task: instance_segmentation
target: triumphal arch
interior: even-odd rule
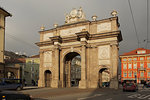
[[[96,15],[92,16],[92,21],[87,20],[83,11],[82,8],[78,8],[80,9],[73,9],[70,13],[65,15],[65,23],[64,25],[60,25],[54,24],[54,28],[46,30],[45,29],[44,27],[41,27],[42,31],[38,32],[40,33],[40,42],[36,43],[39,46],[40,50],[40,63],[39,72],[40,70],[39,77],[38,86],[41,87],[47,87],[58,88],[71,87],[75,84],[80,88],[97,88],[101,86],[102,86],[102,74],[103,72],[107,72],[107,76],[109,80],[110,84],[110,88],[117,88],[118,86],[118,80],[117,76],[118,68],[118,45],[121,40],[122,40],[121,31],[117,28],[119,28],[118,17],[116,16],[117,12],[115,11],[112,12],[112,17],[106,19],[98,20]],[[75,57],[79,61],[78,66],[72,62]],[[75,70],[78,76],[75,80],[73,76],[73,74]],[[72,69],[76,69],[74,70],[72,71]]]

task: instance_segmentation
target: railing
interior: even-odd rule
[[[139,71],[146,71],[146,68],[138,68]]]

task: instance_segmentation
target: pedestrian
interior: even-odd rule
[[[142,88],[144,89],[144,83]]]

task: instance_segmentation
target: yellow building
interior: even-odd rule
[[[6,17],[11,16],[11,14],[7,12],[7,11],[0,7],[0,78],[3,78],[4,76],[4,56],[5,42],[5,21]]]
[[[26,65],[23,70],[24,70],[24,71],[23,75],[24,73],[23,77],[24,75],[23,79],[25,79],[25,80],[28,86],[29,85],[37,85],[37,82],[39,78],[39,66],[40,62],[39,55],[34,55],[36,56],[32,56],[28,58],[26,58]]]

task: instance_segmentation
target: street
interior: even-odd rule
[[[70,88],[53,89],[49,88],[42,88],[40,89],[35,89],[20,91],[23,93],[28,93],[36,100],[100,100],[98,99],[105,100],[150,100],[150,88],[143,88],[145,89],[139,88],[138,92],[124,92],[123,93],[122,88],[116,90],[114,89],[107,88],[93,89],[86,89]]]
[[[114,89],[107,88],[93,89],[80,89],[73,87],[75,88],[61,88],[57,89],[47,88],[24,88],[24,90],[20,91],[15,91],[13,90],[5,91],[2,93],[17,94],[18,92],[18,96],[20,94],[28,94],[35,100],[150,100],[150,88],[146,88],[142,89],[141,87],[138,91],[139,92],[123,92],[121,88],[116,90]]]

